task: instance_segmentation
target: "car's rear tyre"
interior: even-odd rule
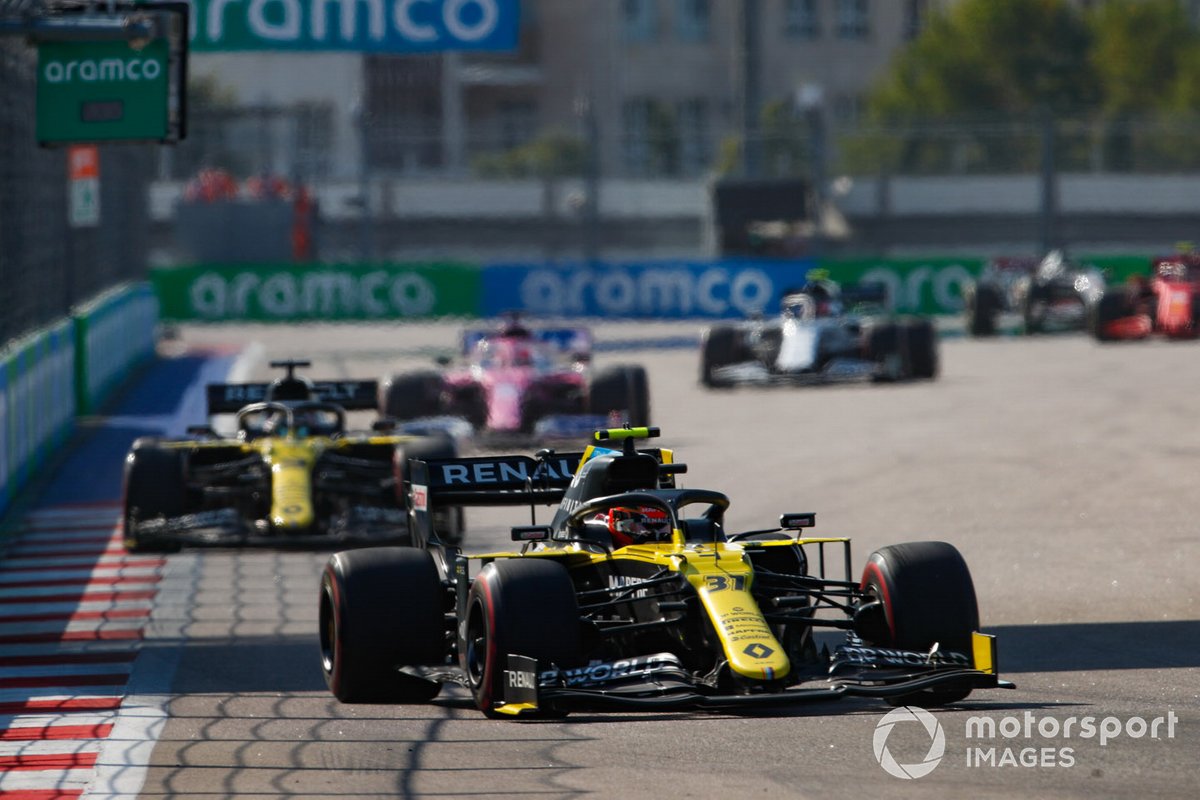
[[[996,317],[1002,306],[1000,294],[994,286],[983,284],[976,284],[964,290],[964,321],[966,330],[969,335],[976,337],[992,336],[996,334]]]
[[[1024,325],[1023,330],[1026,335],[1032,335],[1043,333],[1045,329],[1045,319],[1049,298],[1048,292],[1032,284],[1023,299],[1021,306],[1022,317]]]
[[[870,644],[920,652],[928,651],[936,642],[941,649],[972,655],[972,633],[979,628],[979,616],[973,583],[968,567],[957,549],[945,542],[928,541],[885,546],[870,555],[863,573],[861,588],[882,604],[887,625]],[[971,689],[939,688],[888,699],[891,704],[941,705],[956,702],[970,694]]]
[[[1124,292],[1103,293],[1089,310],[1088,319],[1088,330],[1097,341],[1106,342],[1115,339],[1108,332],[1108,324],[1131,314],[1133,310],[1128,298]]]
[[[730,386],[731,382],[716,378],[716,371],[722,367],[740,362],[745,360],[741,340],[741,332],[735,327],[724,325],[714,325],[704,332],[701,344],[701,371],[700,380],[703,385],[712,388],[721,388]]]
[[[907,337],[900,325],[894,322],[885,322],[870,328],[867,333],[866,357],[878,364],[874,378],[877,381],[893,381],[902,380],[910,376],[911,368],[907,343]]]
[[[915,319],[907,322],[906,329],[910,377],[918,379],[935,379],[939,371],[939,355],[938,351],[939,341],[937,331],[932,321],[927,319]]]
[[[397,671],[400,667],[442,665],[447,657],[444,595],[438,571],[431,555],[427,551],[403,547],[377,547],[335,553],[329,560],[322,575],[319,614],[319,636],[323,676],[331,692],[343,703],[421,703],[430,701],[440,691],[440,684]]]
[[[644,368],[636,365],[619,365],[600,371],[593,379],[589,394],[589,409],[592,414],[605,415],[615,412],[624,413],[623,421],[636,426],[650,425],[650,403],[648,378]]]
[[[484,567],[474,581],[468,594],[466,615],[459,649],[462,668],[466,674],[476,706],[488,716],[497,715],[493,708],[502,697],[502,683],[507,655],[514,654],[537,659],[540,670],[555,665],[564,669],[580,662],[582,649],[580,615],[574,587],[565,566],[549,559],[515,558],[498,560]],[[555,714],[555,708],[543,708],[544,713]]]
[[[378,390],[378,400],[379,412],[385,416],[400,420],[407,420],[440,415],[442,411],[441,395],[443,384],[442,376],[435,371],[427,370],[388,376],[381,381]]]
[[[124,547],[130,553],[163,553],[176,552],[182,547],[177,537],[164,533],[152,534],[139,530],[139,522],[158,518],[167,519],[181,516],[187,512],[187,489],[184,481],[183,452],[160,447],[149,441],[135,443],[126,460],[124,474],[123,511]]]

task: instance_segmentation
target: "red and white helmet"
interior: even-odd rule
[[[616,548],[655,541],[664,541],[670,537],[670,525],[669,518],[665,510],[655,507],[641,506],[636,508],[628,507],[612,507],[607,514],[607,525]]]

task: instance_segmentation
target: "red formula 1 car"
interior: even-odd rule
[[[379,413],[398,420],[434,419],[447,416],[465,419],[477,430],[492,436],[571,438],[614,421],[645,425],[649,418],[649,387],[645,368],[635,365],[618,365],[594,372],[591,367],[592,336],[586,328],[528,327],[514,317],[495,329],[467,329],[462,336],[463,363],[455,365],[445,358],[440,362],[446,371],[421,370],[389,376],[379,383]]]
[[[1124,286],[1103,294],[1091,308],[1090,329],[1097,341],[1109,341],[1145,338],[1156,333],[1172,338],[1195,338],[1200,336],[1200,303],[1196,300],[1200,292],[1200,253],[1183,253],[1154,259],[1150,276],[1135,276]]]

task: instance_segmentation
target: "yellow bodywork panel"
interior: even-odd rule
[[[718,545],[703,552],[688,555],[680,570],[695,589],[715,628],[730,666],[735,673],[756,680],[775,680],[788,675],[791,665],[783,647],[775,637],[750,591],[754,571],[744,558],[741,548],[733,549]]]
[[[996,645],[995,636],[974,632],[972,634],[973,665],[976,670],[987,673],[996,674],[996,665],[995,660]]]
[[[263,440],[262,447],[264,454],[271,466],[272,478],[272,496],[269,521],[272,528],[282,530],[306,530],[315,523],[315,515],[312,499],[312,470],[321,448],[313,447],[314,442],[287,438]]]

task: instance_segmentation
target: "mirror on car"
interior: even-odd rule
[[[815,513],[809,512],[803,513],[785,513],[780,516],[780,527],[786,529],[798,529],[815,527]]]
[[[544,541],[550,538],[552,530],[550,526],[546,525],[529,525],[525,526],[516,526],[512,527],[511,532],[513,541],[522,542],[529,542]]]

